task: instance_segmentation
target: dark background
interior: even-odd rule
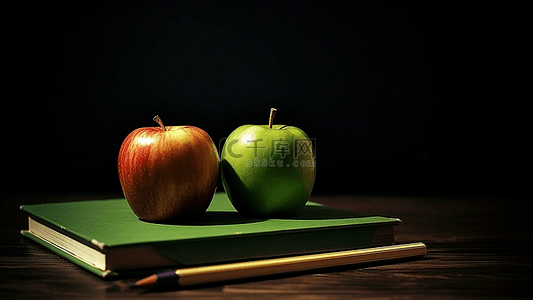
[[[187,5],[180,1],[116,2],[83,1],[32,3],[20,2],[8,13],[14,21],[5,26],[7,76],[4,106],[3,169],[9,178],[3,181],[4,191],[120,192],[116,163],[121,142],[134,128],[157,125],[151,119],[158,113],[167,125],[195,125],[207,131],[216,143],[242,124],[266,124],[270,107],[277,107],[276,123],[298,126],[317,141],[317,166],[316,193],[526,195],[531,172],[530,153],[525,144],[531,137],[530,114],[525,105],[525,41],[531,37],[526,31],[526,11],[524,6],[505,2],[358,2],[354,4],[283,2],[245,2],[237,4],[203,2]]]

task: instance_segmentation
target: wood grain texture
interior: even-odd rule
[[[129,286],[136,278],[113,281],[102,280],[53,254],[20,236],[19,231],[25,227],[27,221],[18,209],[20,204],[111,198],[118,195],[2,195],[0,217],[0,299],[34,299],[38,298],[69,299],[83,297],[95,299],[112,298],[166,298],[173,299],[184,297],[199,299],[362,299],[366,298],[439,299],[505,299],[509,298],[530,299],[532,295],[529,288],[533,281],[530,271],[533,265],[529,246],[533,241],[529,223],[527,204],[523,199],[498,199],[451,197],[314,196],[311,200],[336,207],[365,213],[402,218],[403,224],[396,229],[398,243],[422,241],[428,246],[428,254],[423,260],[397,262],[392,264],[369,264],[361,266],[348,266],[303,273],[227,283],[182,290],[152,291],[129,290]]]

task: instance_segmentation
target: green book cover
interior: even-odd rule
[[[292,218],[276,219],[256,219],[243,217],[237,213],[224,193],[216,193],[207,211],[198,221],[181,224],[159,224],[140,221],[132,211],[125,199],[118,199],[26,205],[20,207],[29,217],[28,230],[23,230],[22,234],[68,260],[102,277],[116,276],[156,268],[193,266],[323,252],[393,244],[394,240],[393,226],[401,224],[400,219],[375,216],[362,216],[355,213],[336,209],[309,202],[300,214]]]

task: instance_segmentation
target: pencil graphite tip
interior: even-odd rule
[[[138,284],[136,281],[129,286],[130,289],[143,289],[147,288],[148,289],[157,287],[157,284],[154,283],[150,284]]]
[[[169,271],[163,273],[155,274],[139,280],[132,284],[129,288],[146,288],[150,289],[158,287],[175,286],[179,286],[178,280],[179,278],[175,271]]]
[[[158,277],[155,274],[148,277],[141,279],[130,285],[130,288],[153,288],[157,286]]]

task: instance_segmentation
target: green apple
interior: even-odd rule
[[[303,130],[296,127],[283,125],[271,125],[277,109],[271,109],[269,125],[244,125],[237,128],[227,137],[221,153],[221,173],[223,185],[228,196],[236,210],[243,215],[265,217],[283,217],[295,215],[304,207],[310,196],[315,180],[316,169],[315,162],[315,152],[312,141]]]

